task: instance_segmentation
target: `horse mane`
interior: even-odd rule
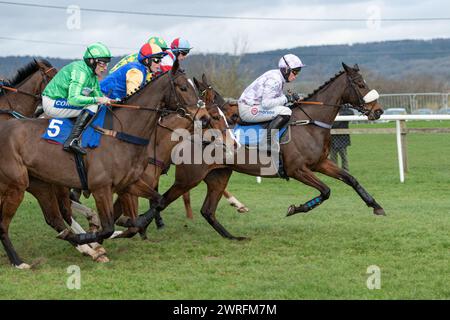
[[[312,97],[329,84],[344,73],[345,73],[345,70],[341,70],[341,71],[337,73],[332,77],[311,93],[307,95],[304,99],[306,100],[311,98]]]
[[[132,97],[141,91],[151,83],[152,83],[163,76],[169,72],[170,71],[165,71],[167,72],[162,73],[159,75],[155,77],[153,77],[149,80],[146,80],[146,81],[142,87],[141,87],[137,90],[130,94],[126,96],[122,99],[122,102],[124,102],[128,101]]]
[[[31,75],[39,70],[39,68],[38,61],[43,64],[47,67],[51,68],[52,66],[47,60],[43,59],[38,60],[32,59],[34,60],[30,62],[26,65],[18,70],[16,74],[12,79],[4,81],[8,84],[8,86],[14,87],[18,85],[27,78]]]

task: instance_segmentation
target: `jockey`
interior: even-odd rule
[[[134,53],[127,56],[123,58],[110,70],[110,74],[114,72],[120,68],[128,63],[138,61],[138,53]],[[152,37],[148,39],[147,43],[152,44],[159,46],[162,50],[164,52],[169,49],[170,49],[165,41],[160,37]],[[147,80],[150,80],[152,75],[153,74],[149,73],[148,76]],[[161,64],[161,69],[163,65],[164,64]]]
[[[146,83],[147,75],[149,73],[157,73],[160,69],[161,58],[163,57],[164,53],[158,45],[146,43],[141,48],[138,54],[138,61],[128,63],[119,68],[114,72],[108,75],[100,84],[102,92],[111,99],[122,99],[139,89]]]
[[[189,53],[192,48],[187,40],[182,38],[177,38],[172,41],[171,45],[171,49],[174,54],[175,54],[176,58],[180,61],[184,60]]]
[[[164,73],[172,69],[174,63],[176,59],[176,57],[174,53],[169,49],[165,50],[166,55],[162,58],[162,59],[160,67],[160,72]]]
[[[100,104],[108,104],[112,101],[103,95],[100,89],[98,79],[107,69],[108,64],[111,59],[111,55],[110,50],[103,44],[98,42],[88,46],[85,52],[82,60],[75,61],[62,68],[48,84],[42,94],[43,109],[48,116],[58,118],[68,118],[77,117],[71,132],[63,146],[66,151],[72,150],[84,155],[86,152],[79,144],[79,140],[84,127],[96,112]]]
[[[239,111],[241,119],[246,122],[263,122],[272,120],[267,129],[267,140],[269,146],[271,141],[271,129],[281,129],[288,121],[292,112],[290,108],[284,105],[287,103],[291,103],[299,100],[299,95],[295,93],[287,95],[283,94],[284,83],[294,81],[304,65],[298,57],[292,54],[286,54],[279,60],[278,69],[269,70],[258,78],[246,88],[240,97],[238,103]]]

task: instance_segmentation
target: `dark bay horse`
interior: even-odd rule
[[[335,165],[332,161],[327,159],[329,151],[331,126],[341,107],[345,104],[349,104],[372,120],[378,119],[384,111],[375,99],[368,99],[378,95],[370,90],[359,71],[358,66],[352,67],[343,64],[344,70],[337,74],[307,97],[304,103],[298,103],[294,106],[290,122],[290,139],[288,143],[280,145],[282,158],[286,175],[318,190],[320,195],[298,206],[292,205],[288,208],[288,216],[301,212],[307,212],[315,208],[330,197],[330,188],[317,178],[314,172],[319,172],[342,181],[351,186],[368,206],[373,208],[373,213],[377,215],[384,215],[384,210],[351,174]],[[201,210],[202,215],[219,234],[227,238],[240,240],[245,238],[232,236],[217,220],[215,214],[216,208],[233,170],[255,176],[261,176],[263,164],[234,163],[225,165],[221,164],[181,164],[176,167],[176,180],[170,189],[164,193],[160,208],[156,207],[142,215],[138,219],[137,224],[142,226],[151,221],[155,210],[160,211],[164,209],[177,198],[204,180],[207,185],[207,195]],[[269,177],[277,177],[276,173],[265,175]],[[307,104],[309,100],[317,104]],[[249,151],[245,150],[247,160]],[[323,105],[317,105],[318,101]]]
[[[0,127],[0,144],[3,148],[0,159],[0,238],[12,264],[20,268],[27,268],[14,249],[8,235],[9,224],[22,200],[24,192],[29,187],[29,175],[45,183],[70,188],[80,188],[81,184],[77,174],[72,155],[63,151],[61,147],[50,144],[40,138],[48,124],[48,120],[39,119],[35,120],[13,120],[2,123]],[[113,234],[114,228],[112,193],[124,190],[138,179],[146,167],[148,160],[145,147],[118,141],[112,137],[104,136],[101,147],[90,151],[84,160],[88,171],[89,188],[95,199],[103,230],[99,232],[73,235],[65,239],[75,244],[84,244],[92,242],[101,242]],[[198,96],[183,73],[176,74],[176,67],[172,73],[168,73],[149,83],[140,91],[130,97],[125,102],[148,107],[134,110],[124,109],[116,109],[113,124],[114,128],[120,128],[128,134],[147,139],[151,137],[157,118],[156,108],[174,106],[192,120],[210,120],[206,109],[198,109]],[[167,111],[167,107],[158,111]]]

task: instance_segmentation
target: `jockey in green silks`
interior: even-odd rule
[[[71,150],[78,153],[85,155],[86,151],[81,147],[79,142],[81,134],[85,126],[97,111],[100,104],[108,104],[112,101],[103,95],[100,89],[98,79],[106,70],[111,58],[110,50],[103,44],[98,42],[88,46],[85,52],[82,60],[78,60],[71,63],[62,68],[48,84],[42,94],[42,100],[44,112],[50,117],[61,118],[68,118],[77,117],[71,132],[63,147],[67,151]]]

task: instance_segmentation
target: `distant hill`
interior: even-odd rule
[[[239,70],[248,82],[267,70],[276,67],[279,58],[286,53],[293,53],[301,57],[304,63],[308,65],[302,73],[301,81],[308,89],[319,85],[341,69],[341,62],[345,62],[350,65],[357,64],[372,77],[382,77],[389,80],[404,81],[416,76],[426,75],[431,79],[444,83],[446,88],[450,88],[450,39],[435,39],[426,41],[416,40],[409,40],[378,42],[347,45],[331,45],[298,47],[244,55],[240,61]],[[183,65],[185,69],[192,72],[196,75],[203,72],[209,73],[204,69],[205,61],[214,61],[227,65],[234,57],[226,54],[192,54]],[[0,58],[0,74],[4,77],[11,77],[17,69],[31,61],[32,57],[9,56]],[[68,59],[47,58],[53,65],[59,68],[70,62]],[[114,58],[112,65],[120,59]]]

